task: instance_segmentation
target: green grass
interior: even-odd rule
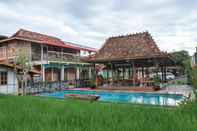
[[[175,108],[152,106],[139,105],[123,104],[101,103],[97,102],[92,103],[85,101],[63,100],[54,99],[48,98],[32,97],[28,96],[24,97],[20,96],[0,96],[0,131],[133,131],[197,131],[197,102],[192,103],[187,105],[183,107]]]

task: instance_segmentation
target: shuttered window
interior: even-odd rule
[[[7,85],[7,72],[0,72],[0,85]]]

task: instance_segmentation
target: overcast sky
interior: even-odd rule
[[[0,34],[9,36],[16,32],[18,29],[22,28],[58,37],[64,40],[96,48],[100,48],[108,37],[112,36],[129,34],[137,32],[149,31],[161,50],[168,51],[175,51],[184,49],[189,51],[192,55],[197,45],[197,0],[0,0]]]

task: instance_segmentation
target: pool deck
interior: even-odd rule
[[[173,94],[180,94],[186,96],[190,96],[188,95],[193,93],[193,90],[191,86],[187,85],[170,85],[165,88],[158,91],[158,93]]]

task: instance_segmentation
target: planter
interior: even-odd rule
[[[90,95],[86,95],[72,94],[65,94],[64,97],[67,98],[76,99],[83,100],[96,101],[100,98],[100,96]]]
[[[157,91],[161,89],[160,86],[155,86],[153,87],[154,91]]]

